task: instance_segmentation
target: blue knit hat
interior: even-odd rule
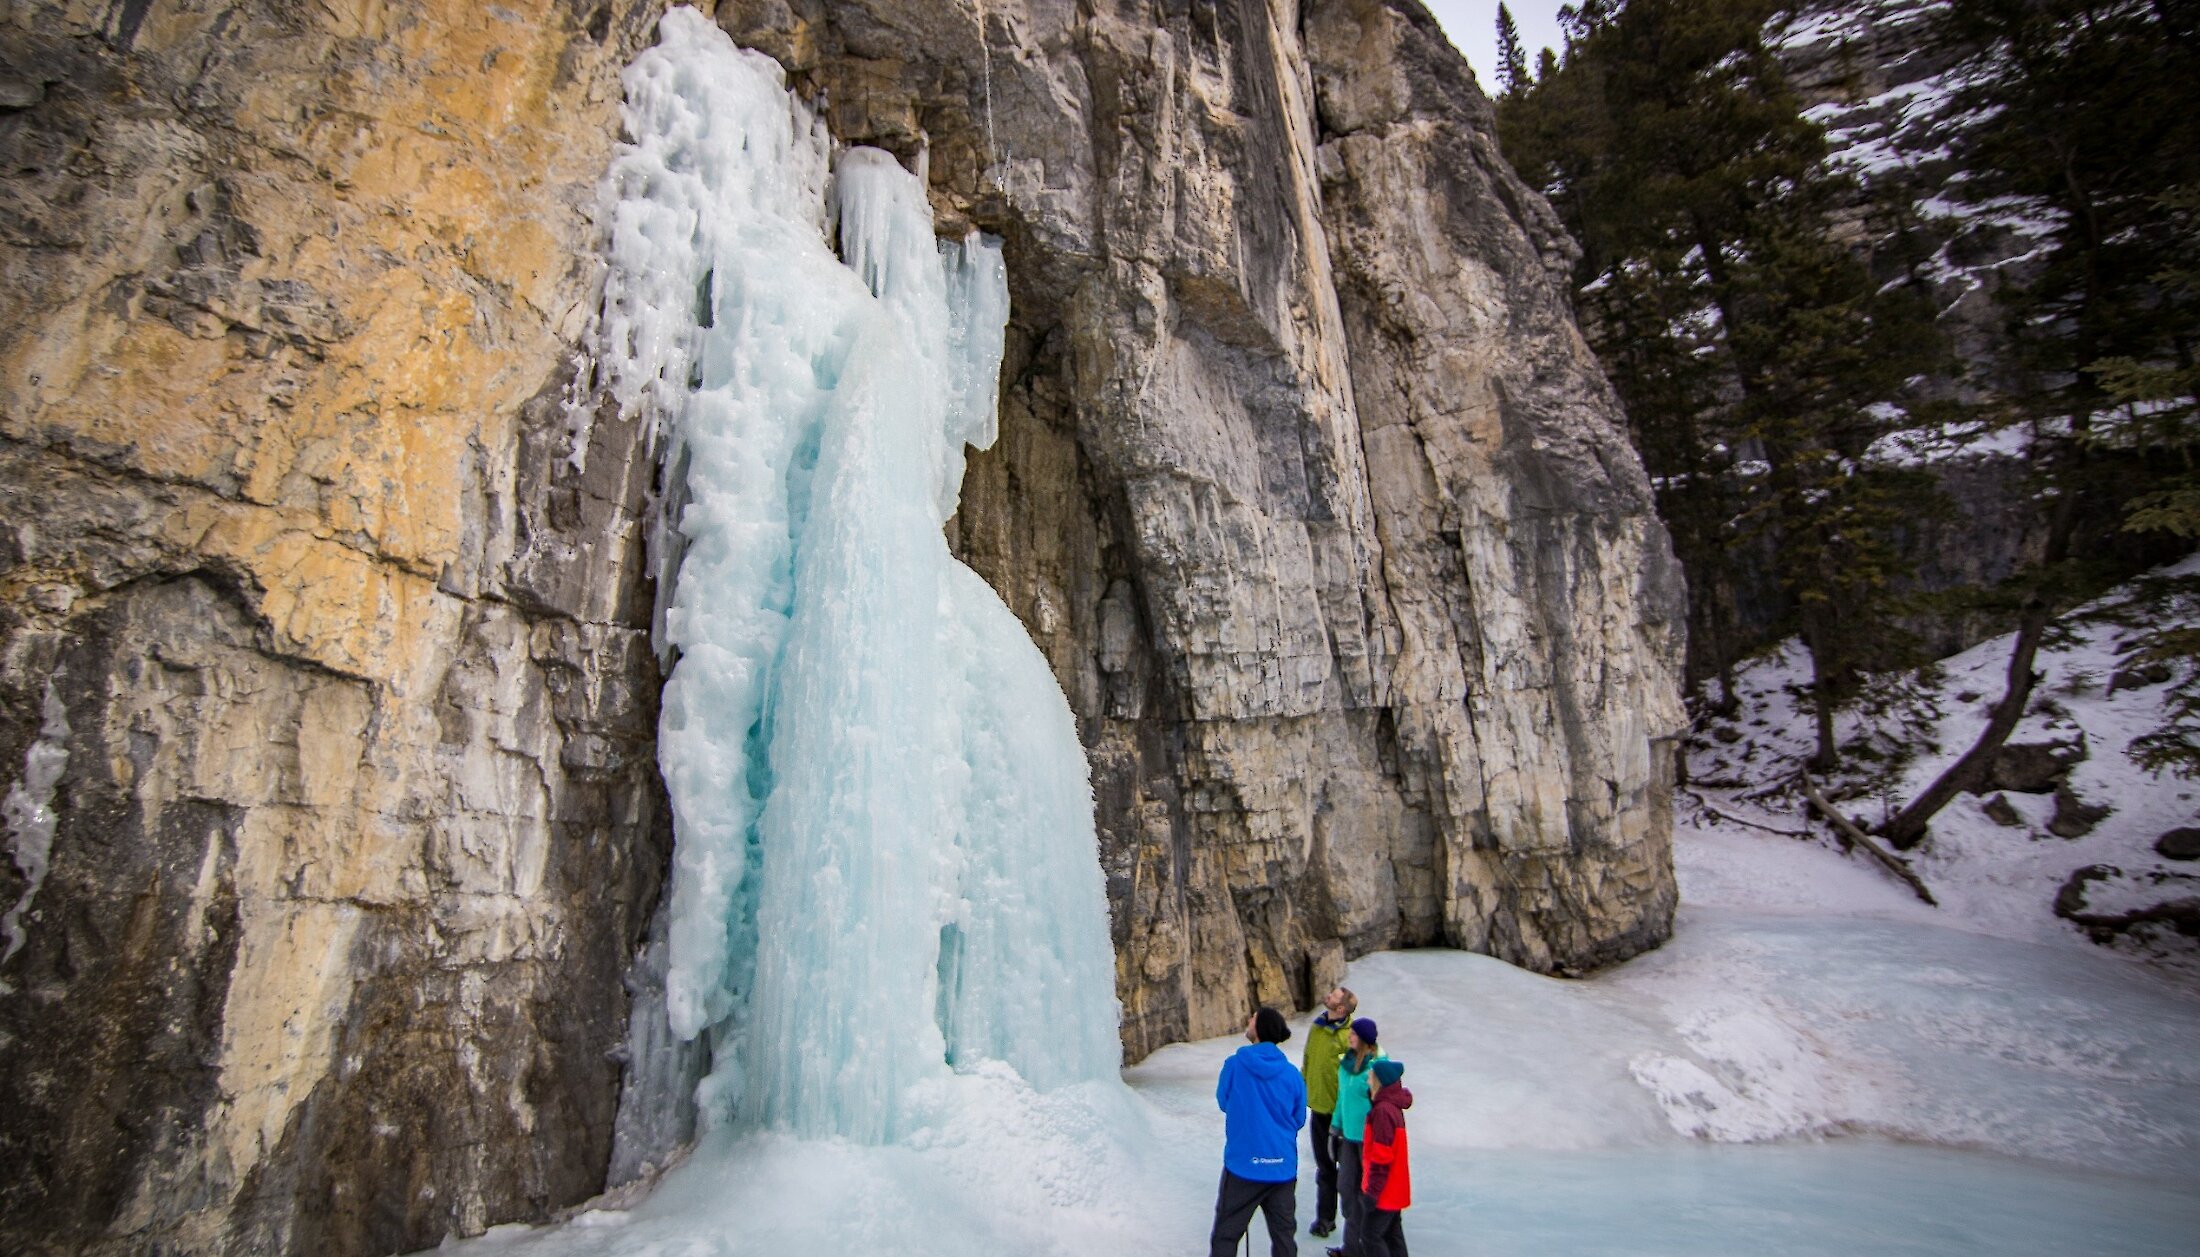
[[[1384,1087],[1397,1083],[1402,1076],[1404,1067],[1401,1061],[1386,1058],[1377,1060],[1373,1063],[1372,1071],[1379,1083]]]
[[[1377,1039],[1377,1024],[1371,1019],[1363,1017],[1350,1022],[1350,1028],[1363,1044],[1370,1046],[1376,1045]]]

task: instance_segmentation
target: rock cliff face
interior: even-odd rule
[[[50,870],[35,878],[28,793],[0,900],[27,903],[21,948],[0,963],[1,1246],[13,1251],[381,1253],[552,1211],[603,1187],[626,1001],[620,974],[647,926],[671,838],[651,755],[657,683],[641,535],[653,473],[634,427],[603,416],[578,473],[560,403],[593,298],[589,206],[617,133],[617,76],[662,5],[284,4],[127,2],[18,5],[0,35],[0,667],[0,765],[63,751]],[[1068,691],[1092,756],[1130,1053],[1237,1025],[1249,999],[1301,1006],[1360,951],[1440,941],[1569,972],[1653,946],[1669,929],[1668,740],[1678,732],[1679,582],[1613,401],[1560,295],[1569,243],[1496,155],[1487,104],[1432,22],[1410,0],[1224,4],[761,0],[723,5],[718,20],[820,97],[835,135],[926,162],[940,220],[1005,237],[1014,304],[999,446],[972,461],[953,540],[1026,621]]]
[[[722,17],[738,40],[771,53],[825,100],[836,135],[926,157],[941,220],[973,222],[1006,237],[1014,302],[1000,443],[966,477],[958,547],[1032,626],[1082,718],[1095,769],[1130,1052],[1234,1027],[1250,999],[1305,1006],[1350,952],[1441,941],[1547,969],[1583,969],[1662,939],[1672,907],[1660,741],[1682,724],[1673,682],[1681,587],[1614,402],[1558,293],[1570,249],[1548,208],[1496,156],[1491,115],[1466,68],[1419,6],[1358,3],[1130,6],[1074,21],[1068,8],[985,6],[982,46],[970,8],[900,4],[731,7]]]
[[[657,679],[634,515],[651,481],[630,433],[602,427],[586,480],[567,475],[558,397],[588,295],[589,201],[616,129],[618,39],[571,16],[523,21],[492,7],[267,4],[16,5],[0,33],[11,107],[0,116],[0,636],[0,761],[13,784],[50,690],[66,713],[66,766],[50,803],[59,823],[43,884],[0,874],[0,898],[28,901],[22,947],[0,965],[0,1248],[12,1252],[383,1253],[577,1200],[599,1189],[610,1140],[624,1010],[619,981],[661,879],[670,834],[652,757]]]

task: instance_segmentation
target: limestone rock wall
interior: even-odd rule
[[[956,534],[959,551],[1000,589],[1056,664],[1092,755],[1130,1053],[1236,1027],[1253,999],[1304,1007],[1352,955],[1383,947],[1447,942],[1548,971],[1581,971],[1662,940],[1674,906],[1667,807],[1684,591],[1613,396],[1572,321],[1562,287],[1572,249],[1550,208],[1498,158],[1489,104],[1426,12],[1409,2],[1025,4],[728,3],[720,21],[824,99],[836,135],[927,159],[938,216],[1003,235],[1012,279],[1012,322],[999,447],[972,460]]]
[[[625,1008],[621,971],[647,926],[670,840],[651,750],[657,685],[640,533],[653,474],[634,427],[602,416],[578,473],[559,403],[594,295],[588,205],[617,133],[617,71],[647,39],[661,0],[526,6],[247,0],[18,4],[0,27],[0,705],[0,764],[11,782],[40,731],[48,681],[69,722],[53,861],[0,974],[0,1158],[0,1249],[31,1252],[388,1253],[578,1202],[603,1186]],[[1570,248],[1545,205],[1502,165],[1472,76],[1412,0],[728,0],[717,19],[818,98],[837,136],[925,161],[942,226],[1004,237],[1014,300],[999,446],[972,461],[952,540],[1031,627],[1078,711],[1093,766],[1129,1053],[1238,1026],[1251,999],[1303,1006],[1355,953],[1444,942],[1571,972],[1656,944],[1673,910],[1665,768],[1677,730],[1680,586],[1617,411],[1555,285]],[[0,860],[0,901],[29,888]]]
[[[652,751],[658,686],[634,517],[652,475],[629,430],[601,424],[586,478],[571,475],[558,400],[589,294],[587,205],[616,135],[617,71],[649,24],[571,10],[526,18],[492,5],[132,3],[10,5],[0,34],[0,641],[0,775],[16,781],[50,682],[70,726],[50,869],[27,906],[23,946],[0,966],[0,1249],[13,1253],[385,1253],[573,1202],[602,1186],[625,1015],[621,977],[661,878],[670,836]],[[0,858],[0,900],[13,907],[31,886]]]

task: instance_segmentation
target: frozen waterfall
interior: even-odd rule
[[[1070,712],[1047,663],[993,591],[949,554],[941,530],[959,497],[964,445],[991,443],[1008,292],[997,241],[936,242],[924,188],[887,153],[859,148],[839,153],[769,58],[742,50],[693,9],[674,9],[625,77],[627,136],[607,181],[610,268],[599,335],[599,377],[621,403],[658,423],[668,500],[662,645],[676,657],[664,697],[659,753],[677,825],[661,1012],[677,1040],[708,1039],[712,1061],[699,1092],[704,1120],[883,1143],[907,1138],[929,1111],[911,1097],[926,1080],[1000,1061],[1035,1088],[1114,1077],[1119,1061],[1112,961],[1085,761]]]

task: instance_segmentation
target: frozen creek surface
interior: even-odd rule
[[[935,246],[920,185],[883,153],[833,151],[769,65],[682,9],[626,80],[628,136],[608,187],[611,268],[598,366],[620,401],[660,417],[675,497],[663,558],[678,573],[662,630],[680,657],[667,690],[661,755],[679,826],[670,911],[639,992],[619,1155],[631,1169],[680,1136],[675,1096],[695,1088],[705,1127],[696,1149],[646,1196],[544,1228],[509,1227],[452,1247],[484,1254],[1107,1254],[1202,1248],[1223,1138],[1212,1082],[1234,1039],[1174,1046],[1117,1075],[1110,962],[1083,762],[1065,703],[1016,621],[940,542],[967,443],[990,441],[1006,290],[997,249],[978,239]],[[2200,1004],[2127,962],[2082,948],[1951,930],[1831,853],[1795,843],[1683,834],[1683,920],[1671,946],[1595,980],[1563,983],[1469,954],[1421,952],[1366,957],[1349,975],[1415,1092],[1413,1246],[1419,1253],[2188,1253],[2200,1231]]]
[[[1416,1254],[2164,1254],[2192,1253],[2200,1228],[2200,1003],[2139,965],[2073,940],[2053,946],[1938,926],[1871,871],[1804,843],[1684,832],[1679,841],[1685,907],[1675,941],[1658,952],[1587,981],[1548,980],[1475,955],[1429,951],[1363,957],[1347,978],[1408,1072],[1417,1198],[1405,1225]],[[559,1229],[504,1228],[463,1247],[528,1254],[1104,1254],[1199,1251],[1207,1229],[1223,1131],[1211,1087],[1232,1039],[1171,1046],[1125,1072],[1128,1089],[1092,1084],[1039,1096],[998,1073],[952,1077],[939,1091],[947,1117],[924,1138],[897,1148],[759,1135],[714,1137],[632,1210],[587,1212]],[[1302,1156],[1301,1221],[1312,1216],[1311,1161]]]

